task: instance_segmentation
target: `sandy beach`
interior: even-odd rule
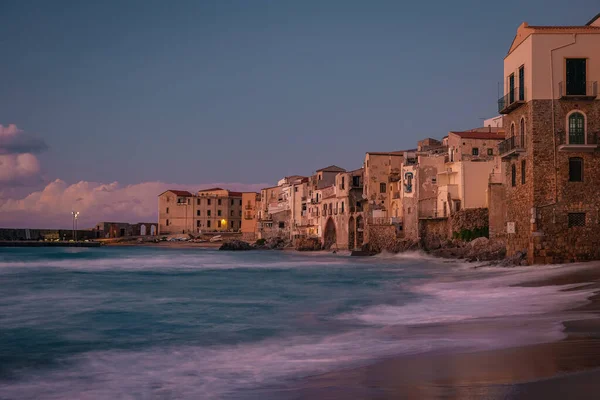
[[[444,353],[434,353],[395,357],[357,368],[347,369],[308,378],[278,391],[282,398],[305,399],[311,398],[330,399],[524,399],[599,399],[600,382],[600,295],[591,296],[589,304],[567,311],[573,315],[585,315],[584,318],[564,322],[565,339],[556,342],[487,351]],[[566,270],[562,275],[540,281],[530,282],[522,286],[540,286],[574,284],[580,286],[566,290],[600,289],[600,267],[596,266],[570,272]],[[492,326],[477,324],[444,325],[443,329],[496,329]],[[440,329],[439,325],[421,329]]]

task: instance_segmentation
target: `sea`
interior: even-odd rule
[[[303,253],[279,251],[223,252],[210,249],[172,249],[145,247],[106,247],[98,248],[0,248],[0,399],[278,399],[308,377],[361,366],[391,357],[458,351],[476,351],[560,340],[564,337],[562,320],[574,317],[564,311],[585,304],[592,292],[561,286],[522,285],[565,272],[563,266],[502,268],[437,259],[418,253],[354,258],[345,253]]]

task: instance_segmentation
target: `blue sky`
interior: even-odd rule
[[[348,168],[360,167],[365,151],[382,151],[413,147],[420,137],[442,137],[450,130],[473,128],[496,113],[497,85],[502,78],[502,60],[520,23],[582,25],[600,10],[598,0],[571,2],[548,0],[490,2],[486,1],[245,1],[5,1],[0,1],[0,83],[0,124],[16,124],[20,129],[43,138],[49,148],[38,156],[45,176],[70,183],[81,181],[134,183],[153,181],[188,183],[219,182],[273,182],[287,174],[307,174],[324,165],[335,164]]]

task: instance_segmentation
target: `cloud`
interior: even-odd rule
[[[32,183],[40,182],[40,165],[38,160],[34,153],[38,153],[48,148],[43,140],[34,137],[21,131],[14,125],[9,125],[6,127],[0,125],[0,185],[6,186],[21,185],[26,185]]]
[[[166,190],[171,189],[187,190],[193,192],[201,189],[215,186],[238,191],[258,191],[269,184],[216,183],[193,185],[172,184],[161,182],[146,182],[130,185],[122,185],[117,182],[105,183],[82,181],[70,185],[58,179],[48,184],[43,190],[34,192],[22,198],[10,198],[0,199],[0,227],[57,228],[69,228],[71,224],[71,211],[75,210],[80,212],[79,228],[90,228],[100,221],[147,222],[157,221],[157,196]]]

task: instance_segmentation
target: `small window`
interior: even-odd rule
[[[196,222],[196,226],[198,229],[201,225],[200,226],[200,222],[198,219]]]
[[[431,183],[433,184],[437,184],[437,177],[432,177],[431,179]]]
[[[574,157],[569,159],[569,182],[583,182],[583,159],[578,157]]]
[[[512,174],[511,175],[511,183],[514,188],[516,185],[516,174],[517,176],[516,169],[516,165],[514,164],[512,164],[511,169]]]
[[[234,199],[231,199],[231,206],[235,205],[234,204]]]
[[[196,215],[199,216],[201,215],[201,211],[199,210],[198,209]]]
[[[166,214],[169,214],[169,209],[167,206],[166,210]]]
[[[521,184],[525,184],[526,182],[526,160],[522,160],[521,163]]]
[[[207,199],[207,204],[210,205],[211,205],[211,199]]]
[[[167,218],[166,222],[166,226],[169,226],[169,221]]]
[[[345,178],[343,175],[341,178],[341,189],[344,190],[345,188]]]
[[[568,216],[568,226],[571,227],[585,226],[586,214],[584,213],[569,213]]]
[[[281,221],[280,223],[279,221],[279,229],[284,229],[285,227],[285,222]]]
[[[344,211],[344,203],[342,200],[341,207],[341,212],[343,215]]]
[[[231,221],[230,225],[231,223],[231,228],[234,229],[235,223],[235,221]]]
[[[493,156],[493,150],[492,148],[488,148],[487,151],[487,155],[489,156]]]
[[[239,205],[242,206],[242,199],[239,200]]]
[[[220,199],[218,199],[218,203],[216,204],[221,205],[222,204],[222,200]]]
[[[221,210],[217,210],[217,216],[221,216],[222,215],[222,211]]]
[[[353,186],[357,187],[360,186],[360,176],[354,176],[352,177],[353,181]]]
[[[197,199],[197,204],[199,207],[200,203],[200,199]]]
[[[296,187],[298,186],[294,187],[294,192],[298,192],[298,187]]]
[[[217,223],[217,227],[220,228],[221,228],[222,224],[221,220],[218,220]]]
[[[210,228],[211,226],[211,222],[209,219],[207,222],[207,227]]]
[[[234,210],[231,210],[230,212],[230,216],[233,217],[234,215]]]
[[[386,193],[387,187],[386,188],[386,183],[380,183],[380,193]]]
[[[211,214],[211,210],[207,210],[207,216],[209,216],[210,218]]]
[[[479,154],[479,149],[475,147],[473,148],[472,149],[472,155],[474,156],[478,156]]]

